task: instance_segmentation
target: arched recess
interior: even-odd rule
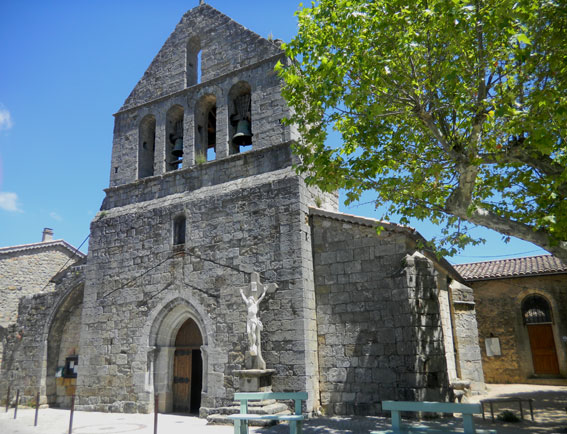
[[[186,87],[189,87],[199,83],[201,75],[201,45],[200,38],[196,36],[189,39],[186,50]]]
[[[533,365],[533,370],[535,375],[559,375],[560,373],[553,330],[553,320],[551,304],[545,297],[539,294],[533,293],[523,299],[521,305],[521,309],[523,321],[528,333]]]
[[[234,154],[247,151],[252,149],[252,135],[253,121],[251,117],[251,85],[245,81],[241,81],[232,86],[228,94],[228,113],[229,117],[228,122],[229,126],[228,130],[229,136],[229,154]]]
[[[173,105],[168,111],[166,117],[166,153],[165,158],[167,171],[175,170],[181,167],[183,159],[183,143],[184,127],[183,123],[184,117],[184,110],[182,106],[178,105]]]
[[[139,128],[138,169],[138,177],[141,178],[153,176],[154,172],[155,139],[156,125],[156,118],[152,115],[147,115],[141,120]]]
[[[78,371],[77,367],[80,355],[79,340],[80,342],[81,319],[83,300],[84,285],[82,284],[71,290],[59,305],[51,321],[48,334],[47,345],[46,384],[46,394],[47,402],[50,406],[62,408],[70,408],[72,396],[75,392]]]
[[[150,333],[150,346],[153,350],[149,355],[149,372],[153,379],[154,393],[159,395],[159,412],[169,413],[174,411],[193,412],[198,412],[202,394],[207,391],[207,334],[198,312],[190,303],[183,299],[177,298],[169,303],[160,311],[153,324]],[[180,394],[186,392],[186,400],[180,399]]]
[[[214,160],[216,156],[217,118],[217,103],[215,95],[209,94],[201,97],[196,104],[195,109],[195,144],[196,162]]]

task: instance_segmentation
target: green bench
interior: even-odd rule
[[[371,434],[429,433],[446,433],[448,432],[470,434],[496,434],[496,430],[476,430],[474,425],[473,414],[481,414],[481,404],[468,404],[436,402],[391,401],[382,401],[382,409],[391,411],[392,430],[372,431]],[[450,431],[442,429],[430,428],[426,426],[410,427],[402,427],[401,412],[421,412],[444,413],[461,413],[463,416],[463,421],[464,431]]]
[[[234,420],[234,434],[248,434],[248,421],[255,420],[289,421],[290,434],[301,434],[302,430],[304,417],[302,413],[302,401],[306,401],[308,396],[306,392],[293,393],[277,392],[251,392],[247,393],[235,393],[234,399],[240,401],[240,414],[228,415],[228,418]],[[248,401],[253,400],[294,400],[294,414],[289,415],[265,414],[254,414],[248,413]]]

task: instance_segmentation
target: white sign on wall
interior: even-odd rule
[[[485,340],[486,352],[488,357],[501,356],[501,349],[499,339],[500,338],[494,337],[490,338],[486,338]]]

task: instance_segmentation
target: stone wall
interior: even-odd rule
[[[360,219],[330,215],[313,210],[311,220],[313,241],[321,403],[323,411],[328,414],[376,414],[380,412],[379,402],[384,399],[405,400],[446,400],[448,391],[448,381],[443,342],[443,336],[437,297],[436,273],[430,261],[421,255],[408,255],[412,244],[403,230],[385,230],[378,236],[376,232],[376,225]]]
[[[17,321],[6,329],[5,344],[5,356],[0,367],[0,397],[5,398],[9,386],[14,400],[15,390],[20,389],[21,399],[23,404],[35,402],[36,393],[40,391],[41,395],[40,402],[54,404],[56,399],[56,392],[54,388],[56,368],[58,363],[60,343],[64,337],[62,333],[63,327],[68,318],[68,308],[82,301],[82,287],[83,275],[80,267],[71,267],[56,285],[53,291],[24,297],[20,300]],[[76,330],[72,330],[72,334],[76,334]],[[58,328],[56,323],[61,324]]]
[[[550,302],[553,322],[552,326],[561,376],[567,377],[567,345],[561,338],[567,335],[567,275],[559,274],[499,279],[467,282],[474,290],[480,339],[480,346],[485,379],[490,383],[516,383],[529,382],[551,384],[553,379],[535,377],[527,327],[522,320],[521,303],[529,294],[540,294]],[[486,350],[486,339],[492,337],[498,338],[502,355],[488,356]]]
[[[265,328],[262,335],[264,357],[269,368],[276,370],[272,387],[279,391],[310,391],[309,408],[316,406],[316,373],[311,366],[316,359],[314,296],[309,284],[312,278],[307,207],[314,205],[309,196],[301,193],[305,188],[300,178],[289,167],[139,203],[108,209],[98,215],[92,223],[81,337],[80,375],[78,380],[79,408],[104,411],[150,411],[154,392],[164,393],[163,402],[168,403],[167,363],[162,363],[176,331],[177,318],[192,317],[200,328],[203,339],[203,381],[202,406],[212,407],[228,403],[237,389],[238,379],[231,372],[244,367],[246,309],[238,290],[249,284],[249,272],[260,272],[262,281],[278,283],[279,289],[263,301],[260,315]],[[181,215],[187,218],[185,246],[173,246],[173,220]],[[225,162],[210,162],[203,170],[218,170]],[[336,196],[332,195],[325,203],[336,203]],[[154,390],[156,383],[165,389]]]
[[[5,327],[16,322],[19,302],[21,298],[41,292],[53,291],[55,285],[50,281],[72,255],[70,251],[57,245],[57,241],[36,244],[34,248],[17,250],[11,249],[4,253],[0,252],[0,326]]]

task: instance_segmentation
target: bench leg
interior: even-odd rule
[[[519,406],[521,419],[523,422],[524,417],[523,412],[522,402],[520,398],[519,400]]]
[[[398,432],[401,430],[401,414],[400,412],[396,410],[392,410],[391,413],[391,417],[392,427],[393,431]]]
[[[289,422],[290,434],[297,434],[297,421],[291,421]]]
[[[463,419],[464,433],[467,434],[475,434],[475,429],[474,422],[472,414],[463,414]]]
[[[248,425],[247,421],[235,420],[234,421],[234,434],[248,434]]]
[[[303,432],[303,421],[297,421],[297,434],[302,434]]]

